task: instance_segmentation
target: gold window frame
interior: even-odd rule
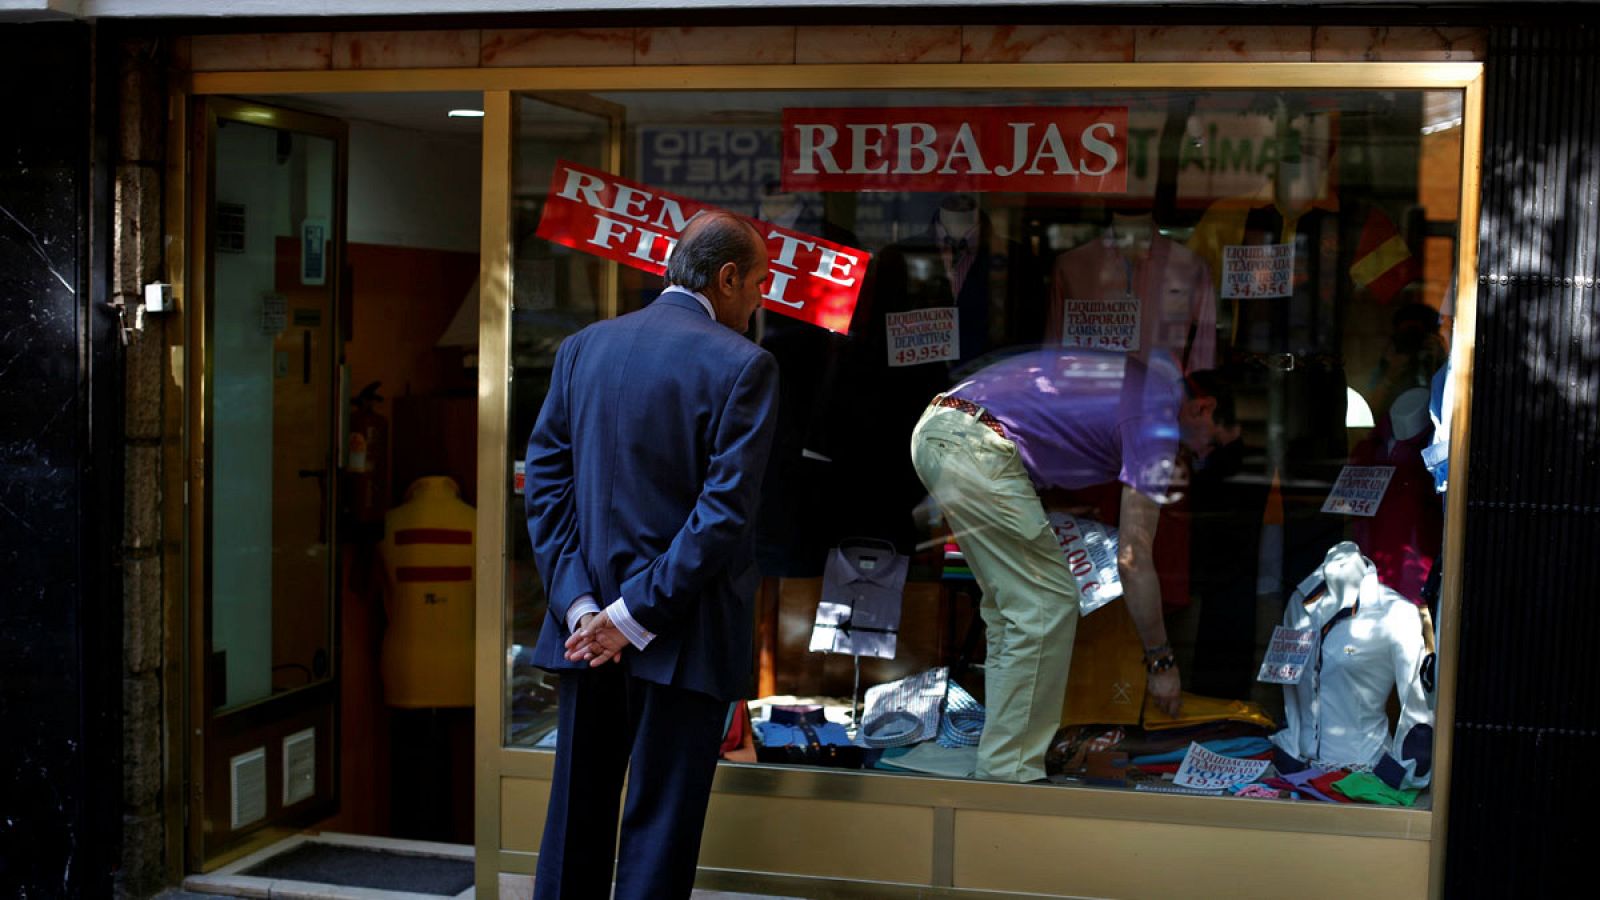
[[[479,91],[484,93],[479,398],[479,485],[475,750],[477,889],[484,898],[498,896],[500,873],[533,873],[535,852],[505,849],[504,834],[539,823],[543,808],[528,809],[552,774],[553,753],[504,746],[507,609],[505,589],[509,389],[510,201],[514,98],[519,93],[544,92],[890,89],[1460,90],[1464,98],[1456,277],[1457,305],[1450,352],[1455,391],[1451,436],[1452,484],[1447,497],[1432,798],[1432,810],[1338,806],[1147,794],[1089,788],[1049,788],[841,771],[810,771],[753,764],[720,765],[713,792],[726,795],[932,808],[929,879],[914,885],[884,883],[873,893],[973,895],[961,871],[972,859],[957,852],[956,812],[984,812],[1201,828],[1200,841],[1213,842],[1233,828],[1244,842],[1264,833],[1295,833],[1305,838],[1304,854],[1318,853],[1315,836],[1428,843],[1426,882],[1430,897],[1441,896],[1450,789],[1474,348],[1484,87],[1482,62],[1236,63],[1143,63],[667,66],[194,73],[187,88],[192,95],[356,92]],[[702,869],[702,885],[741,888],[838,884],[834,879]],[[1194,876],[1180,867],[1149,866],[1128,874],[1128,892],[1181,895]],[[1308,872],[1284,870],[1284,886],[1303,884]],[[812,810],[797,826],[827,823]],[[1382,888],[1363,880],[1369,894]]]

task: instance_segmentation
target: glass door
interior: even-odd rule
[[[556,350],[562,340],[592,322],[619,314],[619,270],[617,265],[552,241],[552,222],[545,219],[553,175],[562,159],[603,171],[617,171],[624,152],[619,140],[623,124],[621,108],[585,93],[547,94],[519,94],[514,103],[515,140],[511,168],[512,238],[508,466],[519,466],[549,385]],[[509,498],[506,522],[509,592],[506,678],[509,692],[502,738],[506,747],[534,747],[554,726],[554,677],[531,666],[531,652],[547,609],[539,573],[535,570],[520,490]]]
[[[193,867],[268,830],[302,826],[336,809],[335,753],[337,688],[334,517],[341,420],[340,299],[343,262],[346,128],[337,120],[226,99],[205,100],[194,170],[204,181],[193,231],[203,239],[203,298],[198,319],[202,392],[198,402],[193,459],[203,460],[202,518],[192,525],[201,551],[191,572],[201,590],[191,592],[191,752],[197,771],[191,771],[189,850]]]

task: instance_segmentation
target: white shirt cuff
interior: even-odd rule
[[[581,617],[590,614],[598,614],[601,610],[591,594],[583,594],[572,602],[566,617],[566,622],[569,633],[578,631]]]
[[[622,598],[619,598],[607,607],[605,611],[610,620],[637,650],[643,650],[655,638],[654,634],[645,629],[635,621],[629,612]]]

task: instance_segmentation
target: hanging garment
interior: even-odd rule
[[[1288,603],[1283,622],[1287,628],[1315,630],[1319,642],[1299,683],[1284,686],[1286,727],[1272,736],[1272,742],[1292,758],[1328,768],[1368,768],[1393,788],[1425,787],[1430,780],[1433,722],[1421,681],[1421,665],[1425,653],[1420,612],[1404,597],[1379,583],[1376,567],[1350,542],[1342,542],[1329,551],[1323,565],[1302,583]],[[1386,706],[1391,690],[1400,697],[1400,718],[1391,735]]]
[[[1392,427],[1388,416],[1378,422],[1373,434],[1355,447],[1349,460],[1352,466],[1391,466],[1395,468],[1375,515],[1353,519],[1352,534],[1362,553],[1374,562],[1380,582],[1416,604],[1423,604],[1423,590],[1442,547],[1443,507],[1434,490],[1434,479],[1422,457],[1434,434],[1430,426],[1407,440],[1392,440]]]
[[[886,542],[864,541],[841,545],[830,553],[824,570],[822,591],[809,650],[890,659],[895,657],[903,594],[910,558],[895,552],[893,545]]]
[[[1046,338],[1051,344],[1089,349],[1115,349],[1106,338],[1128,338],[1125,350],[1147,358],[1153,352],[1168,352],[1186,373],[1215,366],[1216,306],[1212,271],[1201,257],[1182,245],[1158,235],[1152,239],[1148,252],[1135,260],[1117,246],[1114,233],[1104,236],[1058,255],[1054,265]]]
[[[385,534],[380,550],[390,584],[384,607],[389,621],[383,637],[381,665],[385,704],[402,708],[465,707],[474,705],[474,581],[476,511],[460,499],[458,486],[448,477],[432,476],[419,479],[408,488],[405,503],[390,510],[385,518]]]
[[[1453,381],[1450,377],[1451,366],[1447,358],[1445,365],[1431,378],[1429,413],[1434,426],[1432,440],[1423,451],[1423,460],[1434,479],[1436,493],[1445,494],[1448,481],[1448,466],[1450,435],[1454,401]]]

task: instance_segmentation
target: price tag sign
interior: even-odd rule
[[[954,307],[938,307],[898,313],[886,313],[885,318],[887,338],[888,364],[891,368],[945,361],[953,361],[959,358],[959,310]]]
[[[1076,517],[1066,513],[1050,513],[1048,517],[1053,532],[1079,587],[1080,597],[1080,615],[1087,615],[1123,595],[1117,563],[1117,530],[1097,521]]]
[[[1172,783],[1177,786],[1205,790],[1217,790],[1255,781],[1266,769],[1271,760],[1236,759],[1220,755],[1206,749],[1192,741]]]
[[[1063,346],[1071,348],[1132,352],[1140,350],[1141,318],[1140,301],[1134,297],[1114,300],[1082,300],[1068,299],[1064,301],[1062,340]]]
[[[1315,646],[1315,631],[1311,629],[1291,629],[1284,626],[1275,626],[1268,651],[1260,667],[1257,680],[1265,683],[1296,684],[1300,682]]]
[[[1293,296],[1294,244],[1273,244],[1269,245],[1230,245],[1223,248],[1223,268],[1221,295],[1223,299],[1286,298]]]
[[[1395,466],[1344,466],[1320,512],[1327,513],[1369,517],[1375,516],[1395,471]]]

